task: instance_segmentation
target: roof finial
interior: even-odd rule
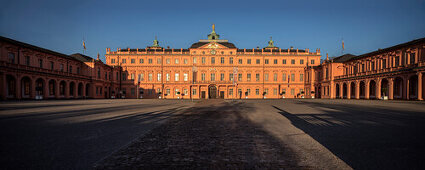
[[[215,24],[213,24],[212,27],[213,32],[215,32]]]
[[[153,45],[153,47],[159,47],[159,40],[158,42],[157,37],[155,34],[155,39]]]
[[[328,53],[326,53],[326,60],[329,60],[328,55]]]
[[[98,52],[97,56],[97,60],[100,60],[99,57],[100,56]]]

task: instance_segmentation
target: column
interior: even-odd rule
[[[22,87],[21,76],[17,75],[16,78],[16,99],[21,99],[22,97]]]
[[[423,100],[422,91],[423,90],[422,87],[422,80],[423,82],[422,78],[422,74],[420,71],[417,75],[418,77],[417,81],[418,79],[418,88],[417,86],[418,90],[417,89],[418,96],[418,100]]]
[[[43,85],[43,99],[48,99],[49,97],[49,85],[47,77]]]
[[[388,81],[389,90],[388,88],[389,93],[388,96],[389,100],[393,100],[394,96],[394,78],[389,78]]]
[[[6,100],[7,96],[7,82],[8,84],[6,77],[7,76],[3,73],[2,75],[1,73],[1,80],[0,82],[2,82],[1,85],[1,100]]]
[[[358,81],[356,81],[355,97],[356,99],[360,99],[360,82]]]
[[[402,84],[403,82],[402,95],[402,99],[407,100],[409,99],[408,96],[409,89],[408,80],[407,76],[405,76],[404,75],[403,80]]]
[[[70,95],[69,93],[70,89],[69,91],[70,87],[70,83],[67,81],[65,81],[65,97],[67,100],[70,96],[68,95]]]
[[[376,99],[380,99],[381,97],[381,88],[382,90],[381,85],[381,79],[377,79],[376,82],[376,88],[375,93]]]
[[[369,99],[370,91],[370,80],[366,80],[365,83],[366,81],[365,86],[365,99]]]
[[[342,99],[343,99],[343,91],[344,87],[342,86],[345,84],[341,83],[340,83],[339,87],[340,85],[340,89],[338,90],[340,90],[339,94],[339,98]]]
[[[346,96],[347,94],[347,99],[351,99],[351,82],[347,82],[347,93]]]
[[[35,99],[36,92],[35,88],[36,84],[35,81],[37,80],[30,79],[30,99]]]
[[[86,98],[86,85],[87,84],[83,83],[82,93],[81,97],[84,99]]]

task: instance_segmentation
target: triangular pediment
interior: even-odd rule
[[[224,48],[228,49],[226,48],[229,48],[217,42],[211,42],[209,43],[208,43],[199,47],[199,48],[204,49],[220,49]]]

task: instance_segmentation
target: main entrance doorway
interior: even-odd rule
[[[209,89],[209,94],[208,92],[209,95],[209,99],[213,99],[217,98],[217,89],[215,85],[210,85],[208,89]]]

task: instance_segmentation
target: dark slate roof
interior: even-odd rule
[[[0,41],[8,42],[8,43],[16,45],[22,47],[38,51],[49,54],[55,56],[62,57],[68,59],[76,60],[76,59],[68,55],[57,52],[47,49],[36,46],[22,42],[18,41],[8,38],[1,36],[0,37]]]
[[[401,48],[402,48],[414,45],[421,43],[425,43],[425,38],[422,38],[414,40],[404,43],[400,44],[383,49],[381,49],[368,53],[360,55],[350,60],[355,60],[367,57],[372,56],[379,54],[388,52],[400,49]]]
[[[215,42],[222,45],[228,48],[236,48],[236,47],[233,43],[225,42]],[[198,42],[193,44],[192,44],[190,48],[198,48],[206,44],[211,43],[209,42]]]
[[[344,55],[336,57],[331,59],[334,63],[342,63],[350,60],[356,57],[357,57],[357,56],[350,54],[344,54]]]
[[[93,60],[93,58],[79,53],[75,53],[77,54],[73,54],[70,56],[80,61],[85,62],[89,62]]]

